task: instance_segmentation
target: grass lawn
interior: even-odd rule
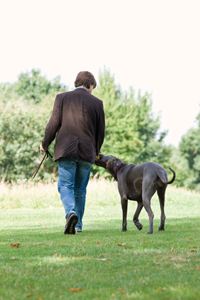
[[[31,299],[35,300],[64,299],[160,299],[165,300],[200,299],[200,194],[169,186],[166,195],[166,232],[158,232],[160,211],[157,195],[152,200],[152,208],[155,216],[154,223],[154,235],[147,235],[148,227],[148,218],[144,209],[140,216],[140,220],[143,225],[142,231],[138,231],[132,222],[132,218],[136,208],[136,203],[129,200],[127,232],[121,232],[121,206],[116,183],[104,179],[98,180],[94,179],[89,182],[83,232],[73,236],[63,235],[65,222],[64,211],[57,192],[56,184],[28,183],[21,183],[10,186],[2,183],[0,187],[0,300],[6,300]],[[19,244],[19,247],[11,247],[11,244]]]

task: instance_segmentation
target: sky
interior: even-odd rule
[[[85,0],[5,0],[0,0],[0,82],[15,82],[20,73],[29,71],[33,68],[40,69],[42,74],[51,79],[57,76],[61,76],[61,82],[72,88],[76,76],[79,71],[87,70],[93,73],[98,82],[99,71],[106,67],[115,77],[115,83],[121,85],[122,90],[128,90],[131,85],[137,92],[140,88],[143,93],[148,92],[152,94],[153,110],[156,114],[161,112],[161,129],[167,129],[168,133],[164,143],[177,146],[184,134],[192,127],[196,126],[195,120],[200,110],[200,97],[199,93],[200,81],[200,0]]]

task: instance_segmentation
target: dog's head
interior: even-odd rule
[[[95,163],[96,165],[104,168],[110,173],[114,176],[115,171],[117,167],[121,164],[122,164],[122,161],[119,159],[115,157],[110,155],[111,156],[106,156],[102,154],[99,154],[99,159],[95,159]]]
[[[114,156],[106,156],[102,154],[99,154],[99,155],[98,159],[96,156],[95,160],[95,164],[98,166],[102,167],[106,169],[106,164],[109,159],[113,157]]]

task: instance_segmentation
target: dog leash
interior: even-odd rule
[[[53,157],[49,151],[47,150],[45,151],[45,155],[43,156],[40,151],[40,146],[38,150],[39,152],[39,153],[42,158],[41,162],[40,163],[36,169],[34,171],[31,176],[31,179],[34,179],[38,172],[41,166],[45,159],[49,157],[50,156],[53,160]]]

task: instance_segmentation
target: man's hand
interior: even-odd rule
[[[44,149],[41,143],[40,148],[40,150],[44,152],[46,151]]]

